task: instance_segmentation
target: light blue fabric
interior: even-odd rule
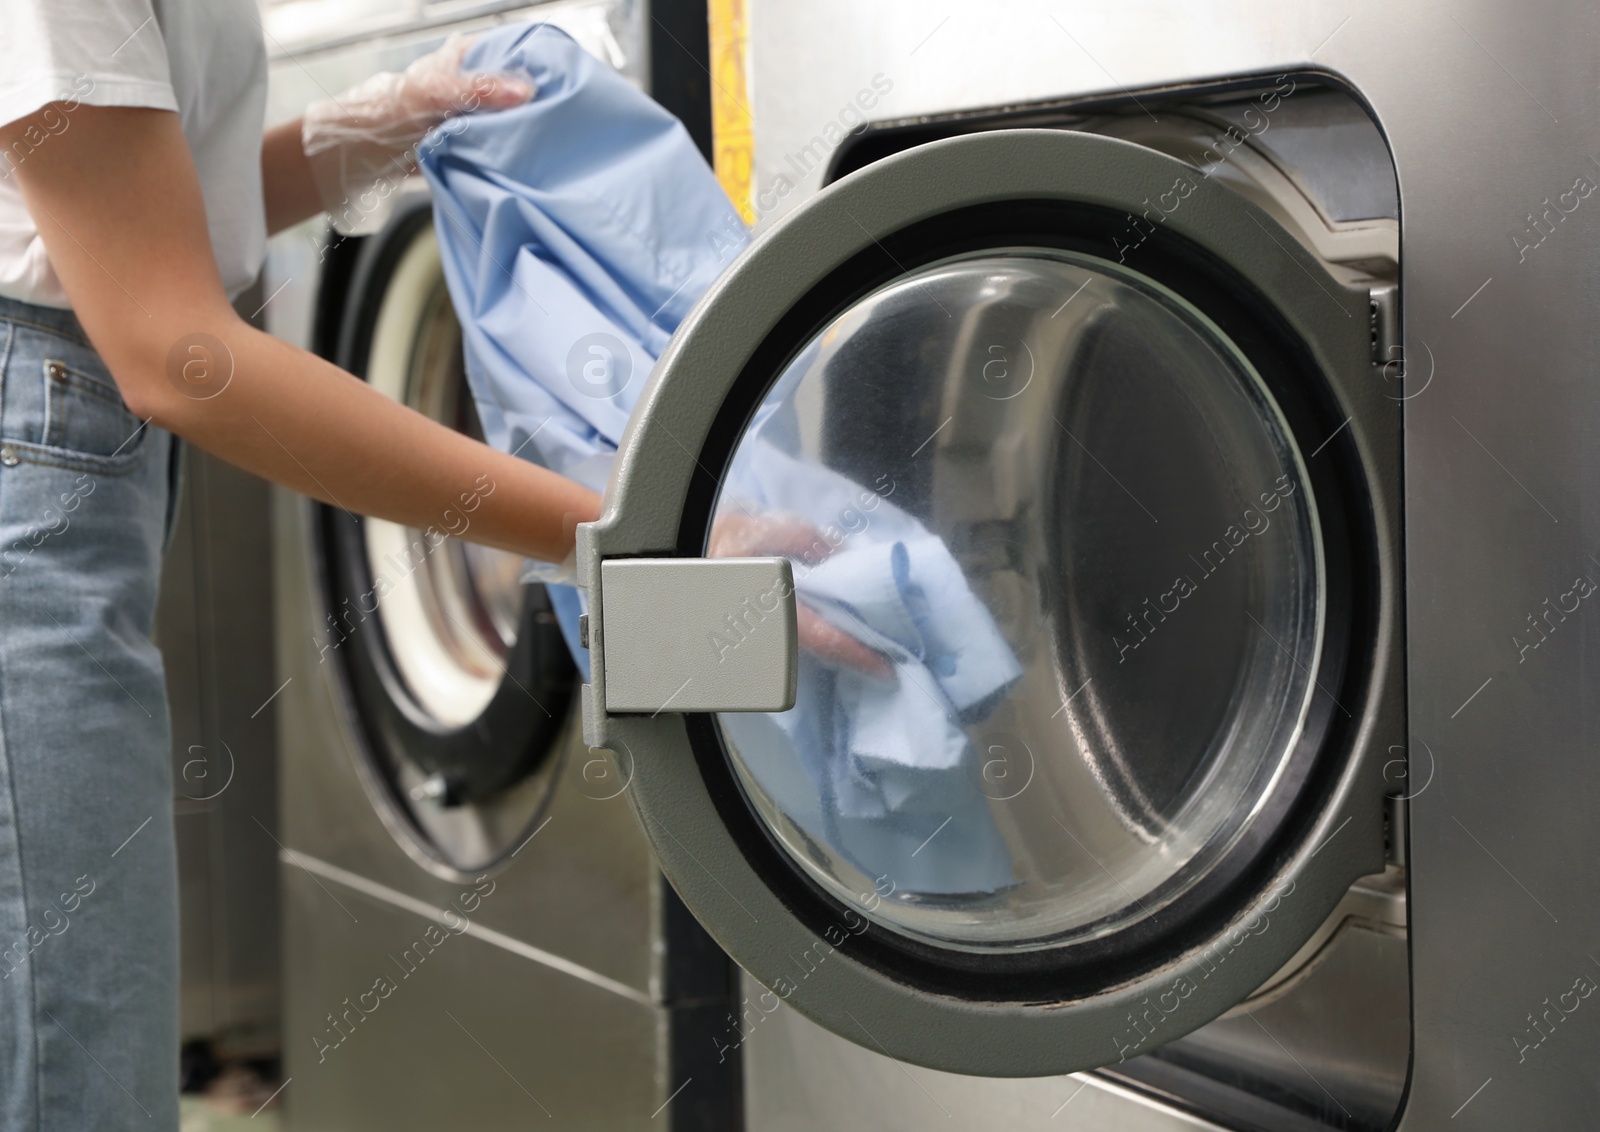
[[[469,69],[525,71],[539,87],[535,101],[509,111],[458,118],[428,137],[419,163],[433,190],[446,279],[463,324],[469,380],[489,442],[602,491],[627,421],[652,366],[684,315],[749,241],[746,230],[680,123],[553,27],[536,25],[492,32],[475,45],[464,62]],[[734,718],[728,725],[760,745],[776,782],[803,763],[811,786],[797,780],[791,816],[828,836],[871,876],[889,859],[904,863],[903,889],[927,892],[991,892],[1011,884],[1010,857],[976,782],[976,756],[958,721],[983,712],[1021,675],[1013,656],[942,541],[893,505],[884,504],[872,528],[796,577],[801,597],[834,623],[892,658],[898,678],[887,682],[804,659],[797,709],[762,721]],[[782,443],[780,422],[767,410],[753,428],[724,494],[826,524],[860,488]],[[586,679],[588,654],[575,646],[581,594],[553,585],[552,601]],[[914,851],[947,818],[953,831],[918,860]]]
[[[654,363],[683,317],[719,274],[749,244],[748,232],[678,120],[550,24],[516,25],[482,36],[463,61],[468,70],[525,71],[539,87],[535,100],[519,108],[452,119],[419,146],[419,167],[432,188],[446,280],[463,325],[467,375],[488,442],[603,492],[621,434]],[[552,604],[572,653],[587,680],[589,655],[577,645],[576,622],[584,606],[582,594],[566,586],[550,586]],[[534,564],[528,580],[552,576]]]
[[[790,422],[793,389],[785,382],[776,388],[745,433],[724,483],[721,512],[778,513],[802,517],[821,531],[836,533],[838,546],[818,562],[795,564],[797,592],[829,621],[890,658],[925,695],[894,695],[896,715],[925,715],[931,702],[950,720],[976,718],[1021,676],[1021,669],[986,607],[975,597],[945,543],[880,492],[870,491],[799,453],[797,435]],[[951,754],[903,743],[862,749],[863,755],[912,767],[948,768]],[[874,680],[862,703],[882,699],[881,682]],[[791,366],[791,374],[807,370],[804,359]],[[906,719],[902,730],[910,734],[917,725]],[[871,707],[868,714],[878,717],[885,708]]]
[[[606,485],[611,458],[651,368],[685,314],[749,240],[745,227],[679,121],[549,24],[507,28],[484,36],[464,59],[468,70],[525,71],[539,87],[534,102],[507,111],[455,118],[421,146],[420,166],[433,191],[446,278],[463,323],[468,377],[490,444],[524,455],[599,492]]]
[[[852,861],[880,891],[892,880],[894,897],[994,893],[1014,884],[1010,850],[995,824],[976,751],[963,725],[981,720],[1023,674],[1014,655],[942,540],[891,501],[893,484],[869,490],[799,454],[793,397],[797,383],[788,377],[780,381],[746,432],[725,480],[720,511],[799,516],[824,533],[826,558],[795,563],[796,593],[827,620],[890,658],[895,670],[890,681],[802,655],[794,710],[770,716],[725,715],[723,726],[753,773],[783,812]],[[803,783],[783,764],[796,754],[807,772]],[[791,376],[810,370],[804,357],[791,365]]]
[[[162,554],[175,515],[172,436],[133,417],[71,312],[0,299],[0,1132],[76,1132],[81,1129],[178,1131],[178,908],[171,753],[162,659],[151,638]]]

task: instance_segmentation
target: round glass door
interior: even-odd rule
[[[887,930],[921,944],[970,952],[1032,951],[1095,939],[1151,917],[1213,873],[1269,803],[1298,742],[1316,684],[1325,599],[1320,528],[1308,476],[1276,401],[1240,350],[1194,306],[1150,278],[1089,254],[1019,246],[956,256],[900,276],[832,319],[783,368],[736,446],[717,502],[709,555],[783,554],[793,561],[802,651],[796,708],[783,714],[718,716],[725,747],[745,798],[785,857],[816,886]]]

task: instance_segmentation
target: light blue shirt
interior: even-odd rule
[[[622,433],[654,362],[689,309],[750,241],[745,227],[679,121],[555,28],[536,24],[491,32],[474,45],[464,61],[468,69],[525,71],[539,87],[535,100],[519,108],[452,119],[427,138],[418,162],[432,189],[446,281],[462,322],[468,380],[489,443],[603,491]],[[725,724],[756,772],[796,819],[825,831],[869,873],[917,845],[940,820],[962,814],[938,849],[905,864],[904,887],[920,891],[989,892],[1012,882],[1009,853],[973,780],[975,753],[958,721],[986,710],[1021,675],[1015,659],[942,541],[892,504],[884,503],[873,524],[813,569],[797,571],[798,593],[827,619],[891,658],[897,679],[887,682],[804,658],[797,708],[765,719],[729,717]],[[726,485],[727,494],[827,523],[834,496],[845,500],[862,489],[796,452],[770,411],[754,422]],[[588,655],[574,640],[581,595],[567,586],[550,586],[552,601],[586,679]]]
[[[419,165],[433,192],[444,273],[463,328],[468,380],[488,442],[602,492],[626,422],[656,360],[684,316],[717,276],[749,244],[749,233],[679,121],[552,25],[513,25],[482,36],[463,60],[468,70],[525,72],[538,87],[535,100],[510,110],[457,117],[433,132],[419,148]],[[588,653],[577,646],[576,621],[584,603],[572,587],[550,586],[551,599],[574,657],[588,678]]]

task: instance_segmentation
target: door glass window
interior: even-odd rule
[[[376,584],[366,600],[376,608],[393,660],[416,704],[443,727],[463,727],[477,720],[499,689],[522,615],[521,556],[444,536],[461,532],[470,521],[466,499],[462,509],[447,511],[436,527],[424,532],[370,517],[363,526],[370,572]],[[419,237],[393,279],[388,302],[376,327],[367,376],[370,384],[433,419],[481,440],[482,430],[465,375],[460,327],[444,284],[437,242],[430,231]],[[372,612],[362,601],[360,613]]]
[[[947,260],[913,272],[869,295],[827,325],[780,374],[737,446],[721,490],[708,547],[712,555],[785,554],[794,564],[802,644],[797,706],[784,714],[719,716],[729,755],[749,803],[794,864],[824,889],[893,932],[965,950],[1034,949],[1105,934],[1152,915],[1218,866],[1272,793],[1298,737],[1316,677],[1324,596],[1318,525],[1305,471],[1277,405],[1241,353],[1200,312],[1154,281],[1095,257],[1040,249],[1003,249]],[[717,644],[729,664],[772,604],[758,596],[730,613]]]

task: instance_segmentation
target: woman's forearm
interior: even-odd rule
[[[598,517],[599,497],[586,488],[518,458],[497,451],[416,413],[334,366],[231,318],[176,336],[166,379],[146,382],[155,391],[137,404],[139,413],[201,447],[259,475],[355,513],[374,515],[424,530],[430,529],[550,561],[561,561],[571,549],[574,524]],[[220,394],[196,397],[226,383]]]
[[[346,509],[448,533],[555,562],[571,551],[573,525],[598,516],[598,496],[578,485],[464,436],[403,407],[335,366],[245,325],[228,305],[212,252],[198,180],[176,116],[168,111],[84,106],[74,114],[72,129],[41,146],[14,172],[50,257],[83,325],[116,381],[130,410],[253,472]],[[0,144],[29,120],[0,129]]]
[[[262,476],[351,511],[372,514],[552,560],[560,560],[571,546],[571,525],[598,515],[598,496],[523,461],[496,453],[401,407],[334,367],[230,320],[211,335],[225,345],[228,356],[213,358],[199,334],[191,334],[200,356],[182,356],[178,377],[185,385],[181,367],[228,369],[232,397],[202,401],[164,396],[145,406],[159,425]],[[301,139],[299,118],[267,130],[262,146],[262,172],[268,231],[273,234],[319,213],[323,207]],[[400,476],[372,474],[395,449],[427,453]],[[328,426],[334,421],[357,423],[355,428]]]
[[[261,156],[264,201],[268,233],[275,234],[320,213],[324,207],[302,144],[300,117],[269,128],[264,135]]]

